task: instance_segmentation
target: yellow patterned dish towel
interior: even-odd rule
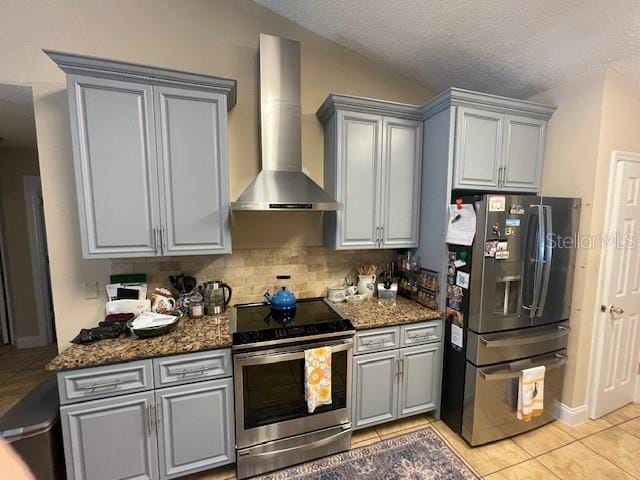
[[[309,413],[313,413],[318,406],[323,405],[329,405],[332,403],[331,382],[331,368],[332,354],[331,347],[319,347],[317,348],[305,350],[305,396]]]
[[[526,422],[530,421],[535,417],[540,416],[543,412],[544,384],[545,366],[539,366],[522,370],[519,381],[517,413],[517,418]]]

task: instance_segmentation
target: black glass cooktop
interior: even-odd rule
[[[298,301],[294,309],[281,311],[277,310],[272,310],[270,304],[248,304],[236,306],[234,320],[232,325],[233,335],[233,344],[238,345],[285,340],[290,338],[347,332],[355,329],[350,321],[344,318],[323,299],[304,299]]]

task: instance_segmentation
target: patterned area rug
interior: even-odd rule
[[[255,478],[259,480],[351,480],[355,479],[372,480],[392,480],[399,479],[422,480],[475,480],[479,479],[430,427],[428,428],[363,447],[313,461]]]

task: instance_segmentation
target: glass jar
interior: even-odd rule
[[[196,319],[204,317],[204,307],[203,296],[199,293],[193,293],[189,298],[189,318]]]

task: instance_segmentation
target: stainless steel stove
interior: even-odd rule
[[[237,478],[245,478],[349,449],[351,437],[351,389],[353,336],[355,332],[353,325],[324,299],[299,300],[295,310],[280,314],[273,312],[268,304],[249,304],[236,306],[232,317],[236,426]],[[304,370],[304,351],[318,346],[332,346],[332,404],[318,407],[313,413],[308,413],[305,397]]]

